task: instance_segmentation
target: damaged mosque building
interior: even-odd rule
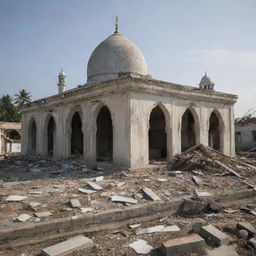
[[[22,154],[52,155],[57,158],[67,158],[75,154],[81,154],[89,165],[93,166],[98,161],[111,161],[115,166],[137,168],[148,166],[150,160],[160,160],[171,161],[173,157],[197,144],[202,144],[220,151],[229,156],[235,156],[234,105],[238,96],[215,91],[214,85],[206,73],[198,86],[187,86],[154,79],[148,74],[146,62],[142,53],[136,46],[118,31],[118,23],[114,33],[97,46],[90,56],[87,67],[87,83],[66,91],[65,74],[62,70],[59,75],[58,94],[38,100],[24,106],[22,110]]]

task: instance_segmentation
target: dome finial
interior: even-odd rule
[[[116,19],[115,28],[115,34],[119,33],[118,28],[118,16],[116,16],[115,21]]]

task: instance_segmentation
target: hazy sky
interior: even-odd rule
[[[119,31],[136,44],[142,51],[147,61],[149,73],[155,78],[178,83],[197,86],[206,70],[216,86],[215,90],[236,94],[240,97],[235,107],[236,115],[242,115],[250,108],[256,108],[256,0],[0,0],[0,95],[7,94],[13,95],[23,88],[27,90],[32,94],[33,100],[57,93],[57,76],[62,66],[67,74],[68,90],[80,84],[85,84],[87,77],[87,63],[91,53],[98,44],[114,32],[115,15],[119,16]]]

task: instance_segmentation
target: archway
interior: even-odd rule
[[[56,126],[53,116],[52,118],[52,115],[48,122],[47,129],[47,151],[48,155],[53,155],[54,153],[55,134]]]
[[[212,112],[209,120],[209,124],[208,141],[208,145],[214,149],[220,151],[221,149],[221,143],[220,124],[219,119],[215,113],[216,112]]]
[[[162,110],[159,106],[155,106],[152,110],[150,114],[149,127],[149,131],[148,135],[149,141],[149,160],[155,160],[166,159],[167,155],[167,137],[165,129],[166,125],[165,115],[164,114]]]
[[[29,129],[29,133],[28,137],[29,141],[28,145],[29,149],[28,148],[29,154],[36,154],[37,140],[36,136],[37,132],[36,123],[34,119],[33,119],[30,125]]]
[[[6,135],[7,135],[8,138],[15,140],[20,140],[21,138],[19,133],[17,132],[19,131],[13,130],[8,130]]]
[[[194,146],[196,142],[195,129],[195,120],[193,115],[189,109],[187,109],[184,113],[182,117],[181,132],[181,151],[183,152],[190,148]]]
[[[103,106],[99,112],[97,118],[97,123],[96,144],[96,153],[97,161],[112,161],[113,159],[113,129],[111,115],[109,109],[105,106]]]
[[[75,112],[72,119],[71,124],[71,154],[83,154],[83,137],[82,126],[82,122],[80,116],[78,112]]]

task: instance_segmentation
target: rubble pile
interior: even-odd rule
[[[172,169],[184,171],[192,171],[198,174],[206,172],[209,174],[219,173],[224,176],[224,175],[231,174],[236,176],[240,178],[245,177],[249,177],[255,175],[256,169],[256,161],[251,160],[244,157],[237,157],[235,158],[229,157],[209,147],[199,144],[181,154],[175,156],[175,161],[173,165],[172,164]]]

